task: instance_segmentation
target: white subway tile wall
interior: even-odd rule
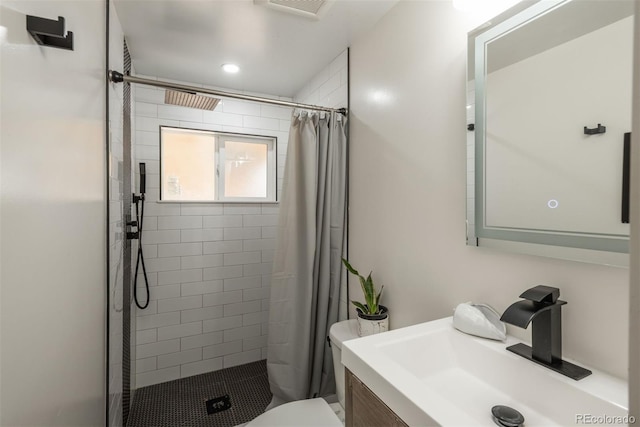
[[[135,162],[147,162],[147,199],[145,207],[144,248],[152,301],[147,309],[137,311],[136,384],[141,387],[221,369],[266,358],[271,271],[278,218],[278,204],[231,204],[157,203],[159,184],[159,126],[163,125],[273,136],[278,137],[278,200],[281,193],[292,108],[224,99],[213,112],[164,105],[164,90],[141,87],[136,93]],[[336,107],[347,107],[348,60],[346,50],[302,88],[294,99],[298,102]],[[341,318],[346,318],[346,297],[343,291],[341,295]],[[138,294],[143,296],[143,281],[138,277]]]
[[[339,55],[326,67],[314,76],[294,97],[295,102],[318,105],[335,108],[348,107],[348,50],[345,50]]]
[[[143,246],[150,288],[150,303],[146,310],[137,310],[136,385],[142,387],[266,358],[267,329],[271,271],[279,204],[157,203],[159,191],[159,129],[162,125],[273,136],[278,137],[278,196],[282,189],[282,172],[285,160],[292,109],[233,100],[222,100],[214,112],[164,105],[164,90],[140,86],[135,95],[136,126],[134,130],[135,164],[145,161],[147,172],[147,198],[145,204]],[[139,274],[137,287],[140,301],[145,302],[144,280]]]

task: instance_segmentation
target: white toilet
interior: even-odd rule
[[[345,390],[344,367],[341,362],[341,351],[343,342],[357,337],[357,320],[353,319],[335,323],[330,329],[330,337],[333,357],[337,394],[339,402],[330,405],[324,399],[319,398],[290,402],[267,411],[250,422],[245,427],[328,427],[344,427]]]

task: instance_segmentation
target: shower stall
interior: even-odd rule
[[[236,425],[258,416],[271,398],[266,368],[271,276],[278,225],[279,200],[282,193],[290,124],[293,110],[315,111],[324,116],[347,117],[347,81],[341,87],[344,92],[340,105],[330,107],[287,99],[221,90],[154,77],[136,77],[126,41],[119,50],[112,47],[108,75],[110,138],[110,234],[109,387],[108,424],[138,426],[172,424],[189,418],[191,425],[207,425],[216,416],[215,425]],[[226,178],[251,159],[231,149],[249,143],[262,143],[261,138],[272,137],[276,200],[263,202],[235,201],[230,197],[217,202],[192,200],[172,201],[162,199],[170,186],[185,188],[186,183],[161,178],[169,162],[161,159],[169,144],[161,141],[167,131],[197,133],[200,139],[216,141],[210,154],[221,158],[215,173]],[[346,50],[337,60],[343,65],[333,73],[346,73],[348,54]],[[122,43],[125,34],[115,30],[110,44]],[[344,305],[341,315],[346,318],[346,295],[341,295]],[[228,190],[223,186],[215,189],[215,194]]]

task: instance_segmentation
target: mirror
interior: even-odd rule
[[[467,122],[468,126],[468,180],[467,241],[469,245],[494,247],[540,255],[619,265],[628,265],[628,167],[624,167],[628,158],[631,124],[633,53],[633,1],[544,0],[523,2],[469,33]]]

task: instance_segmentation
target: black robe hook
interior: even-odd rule
[[[601,125],[599,122],[597,127],[591,129],[586,126],[584,126],[584,134],[587,135],[602,134],[606,132],[606,127]]]
[[[58,21],[39,17],[26,15],[26,28],[36,42],[40,45],[68,50],[73,50],[73,32],[69,31],[65,34],[65,17],[58,16]]]

